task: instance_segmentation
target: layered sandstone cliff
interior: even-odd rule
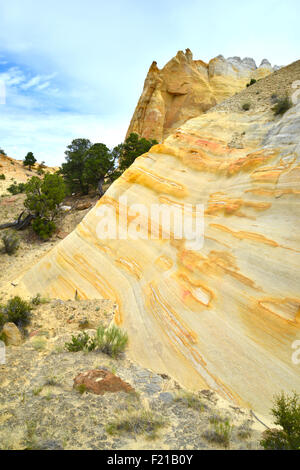
[[[272,90],[288,77],[290,81],[300,77],[300,61],[272,75],[273,84],[266,78],[265,108],[255,107],[246,112],[231,102],[220,111],[214,110],[190,120],[164,141],[139,158],[114,184],[74,231],[19,280],[19,290],[31,296],[39,292],[55,298],[74,298],[76,290],[81,298],[110,298],[118,304],[115,321],[127,330],[130,338],[129,355],[144,366],[171,376],[190,389],[211,388],[234,403],[244,404],[264,414],[269,410],[275,392],[300,390],[299,365],[292,361],[293,345],[300,337],[299,257],[300,245],[300,103],[296,104],[282,117],[274,117],[272,110]],[[153,203],[179,209],[188,204],[204,206],[204,244],[202,248],[183,238],[151,240],[148,236]],[[125,217],[132,230],[126,239],[120,231],[120,239],[103,238],[106,215],[112,223],[114,210],[118,218]],[[253,87],[252,98],[259,102],[263,80]],[[125,195],[131,210],[124,206]]]
[[[212,59],[208,64],[200,60],[194,60],[191,52],[188,48],[185,53],[181,51],[160,70],[155,61],[151,66],[145,81],[144,88],[128,129],[127,136],[132,132],[138,133],[139,135],[148,139],[155,139],[160,142],[177,128],[189,119],[198,116],[216,104],[242,90],[251,79],[261,79],[275,70],[265,58],[257,69],[254,59],[246,58],[242,60],[238,57],[225,59],[222,55]]]

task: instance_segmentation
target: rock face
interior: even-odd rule
[[[124,391],[122,392],[131,393],[135,390],[127,383],[115,375],[110,372],[106,370],[100,369],[102,370],[92,370],[79,374],[74,380],[74,386],[75,388],[83,385],[87,391],[91,392],[98,395],[102,395],[106,393],[114,393]]]
[[[300,103],[296,104],[282,117],[275,118],[270,106],[267,111],[212,111],[190,120],[167,139],[139,158],[114,184],[71,234],[49,253],[19,281],[30,296],[39,293],[53,297],[73,298],[77,288],[80,298],[111,298],[118,306],[114,321],[126,329],[130,339],[128,353],[132,359],[157,372],[171,376],[189,389],[211,389],[235,403],[244,404],[266,415],[270,407],[275,392],[300,390],[299,366],[292,361],[293,343],[300,338],[299,257],[300,235],[299,215],[300,177]],[[202,249],[184,237],[154,240],[148,238],[153,204],[162,204],[170,208],[181,208],[185,204],[204,206],[204,243]],[[124,215],[130,228],[128,238],[112,239],[111,234],[105,237],[105,216],[112,223],[114,210],[118,218]],[[287,71],[283,68],[273,75],[275,80],[283,79]],[[126,215],[124,195],[131,210]],[[292,69],[299,75],[300,61]],[[164,234],[163,219],[157,228]]]
[[[259,79],[273,72],[271,65],[265,58],[258,69],[254,60],[248,57],[242,60],[238,57],[233,57],[226,59],[221,55],[211,60],[208,64],[200,60],[194,60],[191,52],[188,48],[185,53],[181,51],[160,70],[155,61],[151,66],[145,81],[144,88],[130,124],[127,135],[134,132],[148,139],[155,139],[160,142],[173,131],[189,119],[198,116],[216,104],[242,90],[251,79]]]

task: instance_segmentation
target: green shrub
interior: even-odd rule
[[[128,342],[128,337],[127,333],[122,331],[121,329],[114,325],[109,328],[105,328],[101,326],[97,329],[96,338],[96,347],[102,352],[110,356],[115,357],[124,351]]]
[[[32,226],[34,231],[39,237],[41,239],[45,241],[50,239],[53,234],[56,230],[56,226],[55,223],[44,218],[36,218],[33,223]]]
[[[87,388],[85,384],[81,384],[76,386],[76,390],[81,394],[79,395],[83,395],[86,391],[87,393]]]
[[[0,180],[5,180],[6,178],[4,174],[0,174]]]
[[[21,194],[19,193],[24,193],[26,188],[26,184],[24,183],[18,183],[20,184],[15,183],[11,185],[7,188],[7,191],[14,195]]]
[[[228,419],[222,420],[224,419],[216,419],[211,421],[212,429],[208,429],[203,435],[206,439],[210,441],[221,445],[228,449],[229,446],[233,428]]]
[[[242,109],[245,111],[248,111],[250,109],[251,105],[250,103],[245,103],[242,105]]]
[[[20,244],[20,240],[18,236],[15,234],[11,233],[7,233],[2,236],[2,240],[4,244],[5,252],[10,255],[14,254],[18,249]]]
[[[110,356],[115,357],[124,351],[128,342],[128,335],[119,328],[113,325],[112,327],[108,328],[101,326],[97,329],[96,336],[93,338],[89,336],[86,332],[82,333],[77,336],[72,336],[72,341],[65,344],[66,349],[71,352],[86,351],[90,351],[97,350],[102,352]]]
[[[84,333],[82,333],[77,336],[72,336],[72,340],[70,343],[66,343],[65,345],[66,349],[70,352],[88,351],[92,351],[96,348],[95,340],[89,336],[85,331]]]
[[[274,407],[270,410],[275,418],[275,425],[281,426],[281,429],[269,429],[263,433],[263,438],[260,443],[265,450],[300,450],[300,395],[295,392],[291,395],[285,395],[283,391],[281,394],[275,397]]]
[[[287,96],[278,99],[276,104],[275,105],[272,109],[273,110],[275,115],[282,115],[292,107],[292,103],[289,97]]]
[[[248,84],[245,86],[247,87],[251,86],[257,82],[257,80],[252,78]]]
[[[42,305],[40,304],[45,304],[49,303],[49,300],[47,298],[43,298],[39,292],[36,296],[31,299],[31,301],[32,305],[37,306]]]
[[[16,324],[16,326],[22,329],[29,325],[31,318],[31,312],[32,308],[30,304],[22,299],[17,295],[9,300],[5,306],[1,308],[1,312],[3,316],[5,322],[11,322]]]

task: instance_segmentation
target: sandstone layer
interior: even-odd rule
[[[194,60],[191,52],[188,48],[185,53],[181,51],[160,70],[156,62],[152,63],[146,78],[143,91],[131,121],[127,134],[134,132],[148,139],[155,139],[160,142],[181,125],[189,119],[198,116],[220,102],[245,88],[252,78],[257,80],[266,76],[274,71],[270,63],[265,59],[257,69],[254,59],[246,58],[242,60],[238,57],[225,59],[222,55],[212,59],[208,64],[200,60]]]
[[[126,329],[130,337],[129,355],[145,367],[170,375],[186,387],[194,390],[210,388],[234,403],[246,405],[264,414],[269,410],[275,392],[300,390],[299,366],[292,361],[293,343],[300,338],[299,258],[300,132],[300,103],[296,104],[282,117],[275,117],[270,107],[264,111],[212,111],[190,120],[164,141],[139,158],[110,188],[106,194],[71,234],[58,245],[23,277],[20,287],[30,295],[38,293],[65,299],[74,298],[76,290],[81,298],[108,298],[117,303],[115,322]],[[201,249],[185,239],[148,239],[150,219],[147,214],[154,203],[179,208],[186,204],[204,206],[204,244]],[[126,196],[129,206],[138,203],[143,205],[132,207],[126,219],[132,229],[127,239],[103,238],[103,222],[108,209],[114,210],[120,219],[126,209],[119,199]],[[292,65],[297,77],[299,73],[300,61]],[[135,222],[139,227],[138,240],[134,236]],[[279,78],[287,72],[283,69],[276,73]]]

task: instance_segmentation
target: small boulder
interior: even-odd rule
[[[19,346],[22,342],[22,336],[19,330],[15,324],[13,323],[6,323],[3,328],[2,333],[4,333],[5,337],[6,343],[8,346]]]
[[[87,201],[87,202],[80,203],[76,206],[76,210],[78,211],[82,211],[88,209],[92,206],[92,203]]]
[[[79,374],[74,380],[74,388],[77,388],[82,385],[85,386],[85,390],[98,395],[102,395],[106,393],[111,393],[122,392],[131,393],[135,390],[127,383],[112,373],[104,369],[98,369],[96,370],[92,370]]]
[[[57,238],[62,239],[66,238],[69,234],[69,232],[59,231],[58,231],[56,235],[57,235]]]

